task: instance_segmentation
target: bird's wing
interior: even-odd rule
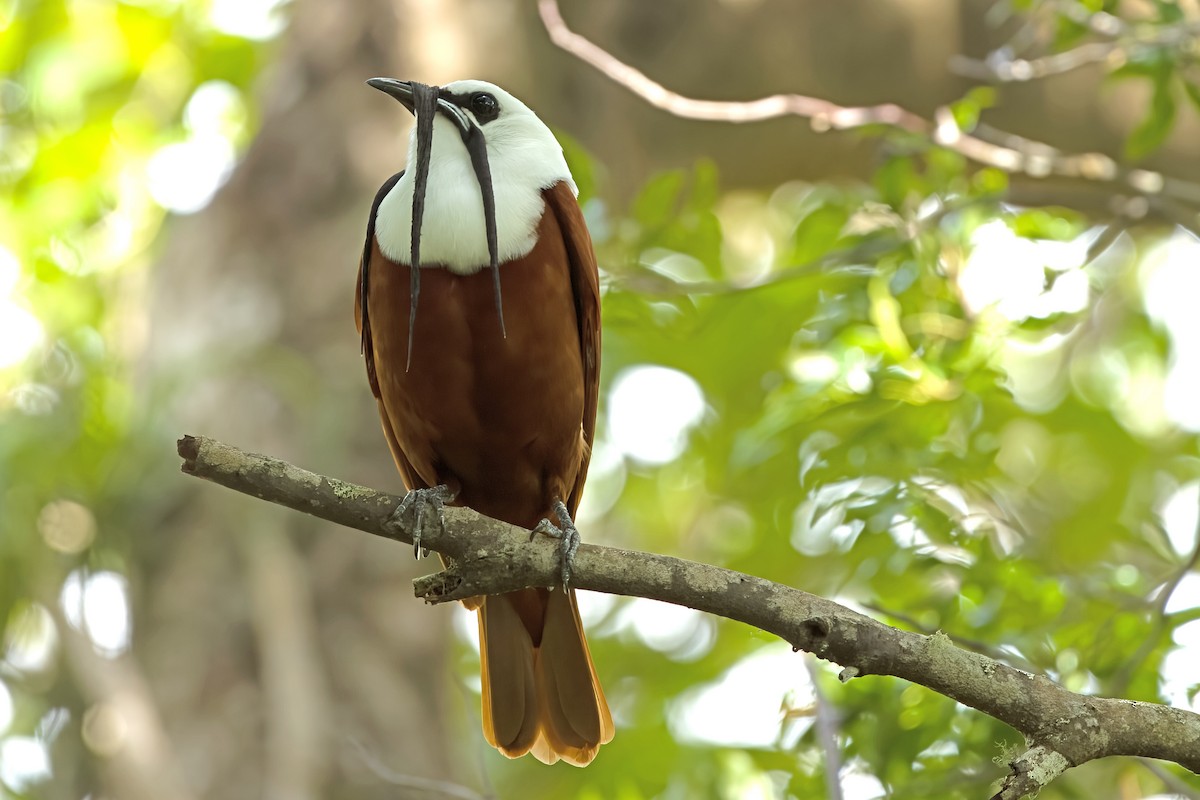
[[[584,411],[582,425],[586,447],[576,482],[566,503],[573,516],[579,503],[586,476],[595,430],[597,411],[600,369],[601,342],[599,273],[590,235],[580,207],[570,186],[565,182],[559,182],[542,192],[548,208],[552,210],[562,232],[567,251],[578,325],[584,383]]]
[[[367,226],[365,242],[360,262],[355,299],[355,322],[361,338],[361,345],[369,382],[373,393],[377,400],[383,429],[395,462],[407,489],[428,488],[401,449],[382,398],[376,371],[367,299],[370,285],[370,269],[374,247],[375,223],[379,205],[405,172],[401,171],[388,179],[381,187],[373,201]]]
[[[371,259],[374,241],[377,211],[382,201],[404,174],[403,170],[388,178],[378,191],[372,203],[367,224],[365,240],[360,262],[355,295],[355,323],[361,339],[361,350],[366,366],[370,386],[375,397],[380,399],[381,395],[376,374],[368,309],[368,299]]]

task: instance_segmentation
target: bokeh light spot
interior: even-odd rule
[[[116,656],[129,648],[131,634],[131,624],[127,580],[117,572],[105,571],[89,574],[84,570],[75,570],[64,583],[61,594],[61,605],[69,623],[89,637],[98,652],[107,656]]]
[[[90,510],[77,502],[60,499],[47,504],[38,515],[38,530],[49,547],[62,553],[73,554],[81,552],[89,547],[94,539],[96,531],[96,522]]]
[[[695,380],[680,371],[659,366],[642,365],[630,368],[620,373],[614,381],[609,398],[609,440],[615,448],[632,458],[645,464],[665,464],[677,458],[685,450],[688,431],[701,421],[705,408],[704,395]]]
[[[669,707],[668,722],[676,741],[730,747],[768,747],[778,742],[783,721],[782,699],[791,696],[793,706],[810,702],[813,696],[812,685],[801,658],[787,646],[782,644],[766,646],[737,663],[715,682],[689,690]],[[800,728],[807,729],[812,723],[811,717],[795,720]],[[793,730],[792,735],[798,736],[801,732]],[[729,709],[737,709],[737,713],[731,714]]]

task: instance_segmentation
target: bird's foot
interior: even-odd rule
[[[553,510],[558,520],[557,526],[548,519],[543,519],[533,528],[530,538],[538,534],[543,534],[559,540],[560,546],[562,584],[564,591],[568,588],[571,575],[572,564],[581,539],[578,531],[564,503],[560,500],[555,502]]]
[[[416,489],[408,492],[391,515],[390,521],[402,527],[407,519],[413,537],[414,557],[418,559],[425,555],[429,552],[421,547],[421,541],[432,520],[436,520],[436,524],[440,530],[444,528],[444,518],[443,511],[445,504],[454,500],[456,493],[444,484],[430,488]]]

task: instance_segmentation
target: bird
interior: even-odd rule
[[[426,509],[438,514],[445,503],[467,506],[488,517],[563,537],[563,585],[467,599],[465,606],[478,612],[482,686],[482,725],[485,740],[510,759],[531,753],[538,761],[586,766],[614,735],[613,720],[586,642],[574,589],[568,587],[570,557],[579,538],[572,521],[583,491],[595,433],[601,346],[599,273],[592,243],[560,143],[530,108],[500,87],[474,79],[439,86],[375,77],[366,83],[397,100],[417,117],[409,140],[407,169],[386,180],[372,203],[356,286],[355,315],[368,377],[389,447],[407,492],[397,513],[416,507],[418,537]]]

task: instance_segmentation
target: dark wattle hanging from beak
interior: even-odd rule
[[[494,193],[483,130],[473,125],[467,130],[460,130],[465,145],[471,158],[473,168],[481,190],[490,266],[492,272],[496,305],[502,336],[506,338],[498,260],[498,241]]]
[[[502,336],[506,339],[498,259],[498,240],[494,191],[483,131],[469,121],[464,112],[440,97],[438,87],[410,81],[413,103],[413,112],[417,118],[417,160],[414,186],[411,249],[410,311],[407,370],[411,365],[412,350],[419,292],[420,239],[431,154],[433,115],[440,110],[458,126],[464,145],[468,151],[481,193],[490,266],[492,271],[496,305]]]
[[[438,105],[438,88],[412,81],[413,112],[416,117],[417,158],[415,167],[413,200],[412,205],[410,263],[410,309],[406,369],[406,373],[411,366],[415,326],[420,290],[420,241],[431,154],[433,121]]]

